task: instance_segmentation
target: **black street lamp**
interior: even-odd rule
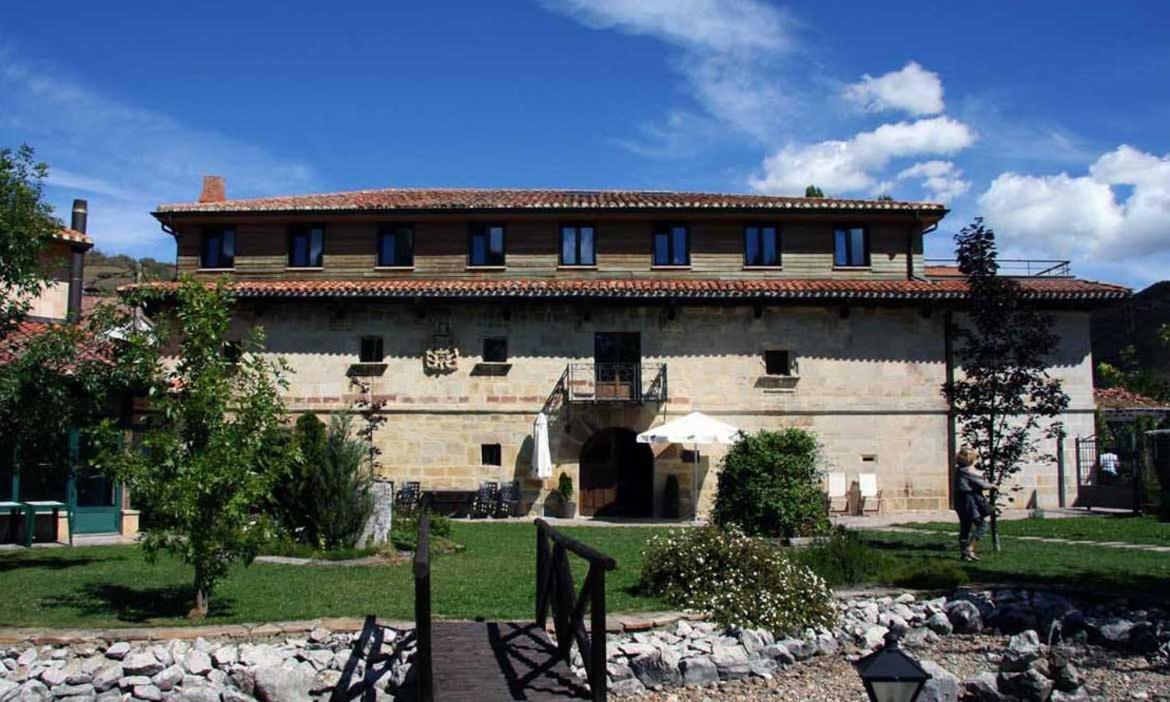
[[[901,649],[898,634],[891,630],[886,634],[884,647],[859,660],[856,665],[871,702],[914,702],[918,697],[927,680],[931,679],[931,675],[924,670],[918,662]]]

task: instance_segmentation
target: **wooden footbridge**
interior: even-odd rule
[[[415,586],[416,698],[419,702],[440,702],[590,699],[596,701],[607,700],[605,574],[616,567],[615,560],[555,530],[541,518],[536,521],[535,619],[531,622],[432,622],[429,540],[429,518],[424,510],[419,521],[419,538],[413,565]],[[575,593],[570,564],[570,553],[588,562],[588,571],[581,590]],[[574,646],[578,648],[588,679],[583,681],[571,672],[568,663]],[[546,624],[551,613],[554,626],[555,642],[546,635]]]

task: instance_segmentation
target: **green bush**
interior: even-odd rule
[[[828,526],[827,512],[817,466],[819,454],[816,438],[809,432],[794,427],[778,431],[761,431],[753,435],[743,435],[728,451],[719,475],[713,517],[716,524],[725,527],[735,525],[749,535],[787,538],[811,535],[825,531]]]
[[[354,435],[351,415],[335,413],[326,427],[312,412],[299,417],[291,440],[299,455],[291,470],[291,474],[275,495],[278,516],[286,529],[297,542],[323,550],[354,549],[373,508],[372,475],[368,465],[366,443]]]
[[[881,580],[891,567],[891,561],[887,556],[869,545],[856,533],[837,526],[825,541],[795,551],[794,556],[800,562],[811,569],[832,586],[866,584]]]
[[[680,491],[678,477],[673,474],[669,474],[666,479],[664,485],[663,508],[664,517],[669,518],[676,518],[680,516]]]
[[[572,478],[566,473],[561,473],[558,480],[558,485],[556,491],[562,503],[573,501],[574,494]]]
[[[390,539],[395,548],[404,551],[413,551],[417,548],[418,524],[420,510],[415,508],[405,509],[395,509],[392,518],[392,525],[390,533]],[[452,531],[452,520],[444,515],[430,512],[429,532],[433,545],[440,540],[448,542]]]
[[[778,635],[795,635],[807,627],[828,627],[835,621],[835,609],[831,592],[824,581],[809,569],[784,556],[779,550],[760,540],[751,538],[736,529],[725,530],[710,526],[702,528],[681,529],[650,538],[644,555],[640,586],[643,590],[663,597],[674,606],[707,614],[723,626],[767,628]]]

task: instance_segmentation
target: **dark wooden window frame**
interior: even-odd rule
[[[675,268],[690,267],[692,262],[691,251],[692,247],[691,228],[689,224],[677,222],[662,222],[654,225],[651,232],[650,242],[651,266],[657,268]],[[684,263],[674,263],[674,244],[673,229],[680,227],[684,230],[685,248],[686,257]],[[656,253],[655,244],[657,238],[660,233],[667,233],[667,262],[663,263],[658,262],[655,258]]]
[[[204,226],[200,233],[199,267],[203,269],[233,269],[236,244],[236,230],[234,225]],[[213,237],[219,238],[218,265],[208,265],[209,241]],[[227,253],[226,243],[230,233],[230,244],[231,254]]]
[[[498,443],[485,443],[481,445],[481,465],[492,466],[502,466],[502,445]]]
[[[413,222],[382,222],[378,224],[376,233],[375,266],[381,268],[413,268],[415,255],[414,247],[415,241],[415,227]],[[407,256],[410,261],[396,261],[392,263],[387,263],[382,260],[382,254],[383,250],[382,243],[384,237],[392,235],[395,239],[395,253],[398,248],[397,237],[402,230],[408,230],[410,239]]]
[[[489,336],[482,339],[482,361],[485,363],[508,363],[509,359],[508,346],[508,338],[505,336]],[[489,343],[498,343],[502,345],[503,354],[503,358],[489,358]]]
[[[507,227],[505,223],[499,222],[474,222],[469,224],[467,243],[467,266],[475,268],[497,268],[506,266],[507,252]],[[500,254],[500,260],[496,262],[491,261],[477,262],[473,261],[473,240],[478,235],[485,236],[485,255],[490,258],[490,230],[497,227],[501,229],[501,236],[502,250]]]
[[[782,248],[782,234],[780,225],[772,222],[746,222],[743,227],[743,259],[745,267],[760,268],[777,268],[782,266],[783,257]],[[776,260],[772,263],[754,263],[748,260],[748,230],[752,228],[759,229],[761,258],[763,254],[763,229],[772,228],[775,234],[775,244]]]
[[[793,355],[790,349],[766,349],[764,352],[765,374],[769,376],[784,377],[793,376],[792,367]]]
[[[384,339],[382,336],[370,335],[360,337],[359,342],[359,363],[382,363],[384,360]]]
[[[597,266],[598,232],[598,227],[593,222],[562,222],[557,226],[558,236],[558,261],[560,266],[571,267],[592,268]],[[564,261],[564,237],[566,228],[573,228],[576,233],[576,250],[577,262],[573,263]],[[582,251],[580,233],[581,228],[589,228],[593,230],[592,243],[592,248],[590,252],[591,262],[582,264],[581,259]]]
[[[288,232],[286,266],[295,269],[315,269],[322,268],[324,263],[326,232],[325,224],[297,224],[290,227]],[[298,264],[294,262],[294,242],[296,238],[303,235],[309,237],[309,248],[308,255],[311,259],[312,251],[312,232],[319,229],[321,233],[321,250],[317,262],[310,261],[305,264]]]
[[[870,230],[867,224],[836,224],[833,228],[833,239],[832,243],[833,251],[833,267],[838,268],[865,268],[871,266],[871,247]],[[845,253],[846,263],[837,263],[837,233],[843,230],[847,232],[854,229],[861,229],[863,233],[864,263],[853,263],[852,237],[845,236]]]

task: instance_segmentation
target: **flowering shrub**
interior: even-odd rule
[[[807,627],[828,627],[835,621],[835,611],[831,593],[825,581],[807,568],[791,560],[773,546],[745,535],[737,529],[722,530],[716,527],[677,530],[651,538],[644,553],[641,585],[645,590],[662,596],[674,605],[690,611],[705,612],[722,626],[765,628],[779,635],[797,634]]]

